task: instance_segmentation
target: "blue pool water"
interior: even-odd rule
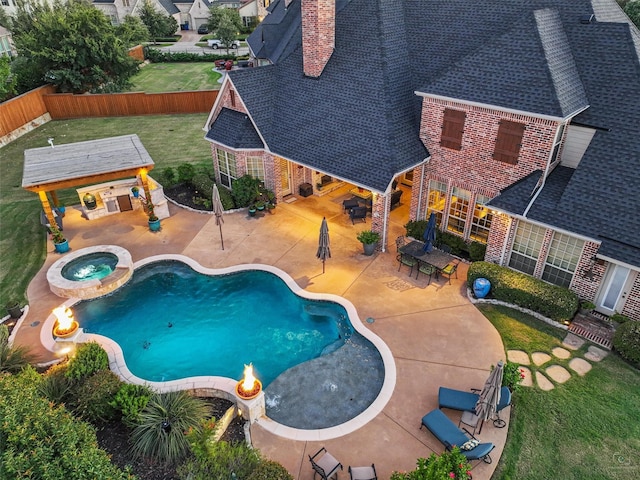
[[[107,252],[96,252],[79,257],[70,262],[62,268],[61,275],[68,280],[77,281],[84,281],[94,279],[101,279],[112,273],[118,262],[118,257],[114,254]]]
[[[298,364],[336,350],[354,332],[345,309],[337,303],[304,299],[295,295],[278,276],[265,271],[253,270],[218,276],[199,274],[180,261],[162,261],[139,268],[127,284],[109,296],[81,302],[73,307],[75,318],[87,333],[95,333],[111,338],[121,346],[128,367],[134,375],[149,381],[165,381],[194,376],[212,375],[241,379],[245,364],[253,363],[255,373],[265,387],[284,371]]]

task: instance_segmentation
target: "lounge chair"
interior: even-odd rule
[[[469,392],[452,389],[440,386],[438,396],[439,408],[447,408],[462,411],[475,412],[475,406],[479,398],[479,394],[480,390],[473,390]],[[496,409],[497,413],[511,404],[511,393],[507,386],[503,386],[500,391],[500,400]],[[506,423],[499,416],[494,421],[494,426],[500,428],[504,427]]]
[[[314,470],[314,480],[317,473],[323,480],[327,480],[335,474],[336,480],[338,467],[342,470],[343,468],[342,464],[338,461],[322,447],[319,451],[314,454],[313,456],[309,455],[309,459]],[[318,457],[322,452],[322,456]]]
[[[481,460],[489,464],[492,462],[490,454],[494,447],[494,443],[479,443],[467,450],[463,448],[471,440],[477,440],[474,436],[467,431],[459,429],[441,410],[435,409],[423,417],[420,428],[425,427],[444,445],[447,450],[452,450],[454,446],[458,446],[462,454],[470,461]]]

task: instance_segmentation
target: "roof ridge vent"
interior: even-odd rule
[[[580,16],[580,23],[583,24],[590,24],[595,22],[595,15],[593,14],[585,14]]]

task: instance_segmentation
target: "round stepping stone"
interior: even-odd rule
[[[593,346],[589,346],[587,351],[584,356],[588,360],[598,362],[608,355],[609,352],[600,348]]]
[[[585,342],[585,340],[572,333],[568,333],[563,342],[563,345],[568,348],[572,350],[576,350],[580,348]]]
[[[547,362],[551,359],[551,356],[545,353],[541,352],[533,352],[531,356],[533,361],[535,365],[539,366]]]
[[[556,347],[552,349],[552,354],[556,357],[562,359],[566,359],[570,358],[571,355],[569,351],[563,348],[559,347]]]
[[[581,358],[573,358],[569,363],[569,367],[581,376],[584,376],[592,367],[590,363],[585,360]]]
[[[520,384],[522,386],[527,387],[531,387],[533,384],[531,371],[526,367],[520,367],[520,370],[522,370],[524,377]]]
[[[536,374],[536,382],[540,389],[544,391],[548,391],[554,389],[554,387],[553,383],[549,380],[541,373],[537,371]]]
[[[517,350],[509,350],[507,353],[507,357],[509,361],[516,363],[520,365],[529,365],[530,363],[529,357],[527,353],[523,351]]]
[[[564,367],[557,365],[552,365],[546,369],[547,375],[557,383],[564,383],[571,378],[571,374]]]

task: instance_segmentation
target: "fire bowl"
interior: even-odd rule
[[[235,392],[238,397],[245,400],[250,400],[256,398],[260,393],[262,389],[262,385],[260,381],[256,379],[253,387],[250,391],[245,391],[242,387],[242,380],[237,383],[235,388]]]

